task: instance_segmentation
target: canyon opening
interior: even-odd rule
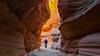
[[[60,17],[58,9],[58,0],[49,0],[49,4],[50,14],[50,18],[49,19],[43,26],[41,34],[41,42],[42,40],[41,45],[42,43],[41,48],[45,46],[44,44],[44,40],[47,39],[48,41],[48,47],[50,48],[58,48],[58,45],[60,48],[60,39],[58,39],[56,38],[60,38],[60,34],[59,36],[60,32],[59,29],[58,29],[60,25]],[[58,40],[53,41],[53,39],[57,39]],[[59,42],[54,42],[57,41]],[[55,46],[56,47],[54,47],[54,46]]]

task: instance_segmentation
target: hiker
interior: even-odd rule
[[[45,48],[47,48],[48,40],[46,39],[44,40]]]

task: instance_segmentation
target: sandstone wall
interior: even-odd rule
[[[100,15],[99,17],[100,12],[99,9],[100,11],[100,6],[99,2],[95,2],[98,4],[93,7],[91,7],[93,6],[89,7],[89,4],[92,4],[93,2],[92,0],[84,1],[86,2],[82,4],[82,1],[84,0],[74,0],[76,1],[72,0],[59,0],[59,5],[58,5],[61,18],[62,21],[61,24],[60,28],[59,28],[62,34],[62,50],[66,52],[70,51],[73,52],[77,52],[81,49],[78,48],[81,48],[79,42],[80,44],[80,39],[81,41],[84,37],[85,36],[90,34],[94,34],[98,32],[100,32],[100,26],[99,28],[100,24]],[[89,37],[87,38],[89,42],[89,39],[88,38],[92,39],[90,38],[92,37]],[[86,10],[89,8],[88,7],[92,9]],[[99,44],[96,46],[100,46]],[[92,47],[90,44],[90,48]],[[88,2],[92,1],[91,3]],[[82,9],[86,8],[85,10]],[[85,4],[89,3],[88,4],[88,5]],[[87,6],[82,6],[85,5]],[[79,9],[80,7],[81,9]],[[96,44],[96,42],[94,43]],[[100,43],[99,41],[98,43]],[[92,45],[94,46],[96,45],[94,45]],[[93,47],[95,48],[97,47]]]
[[[41,29],[43,25],[48,19],[50,14],[49,11],[48,4],[48,0],[1,0],[0,3],[0,27],[1,25],[0,30],[0,56],[22,56],[26,55],[25,51],[29,52],[30,51],[40,47],[41,40],[39,36],[41,31]]]

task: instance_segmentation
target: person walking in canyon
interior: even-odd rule
[[[45,48],[47,48],[48,40],[46,39],[44,40]]]

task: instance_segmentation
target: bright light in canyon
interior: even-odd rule
[[[48,39],[48,46],[50,47],[52,43],[52,37],[49,35],[52,33],[52,29],[55,27],[58,28],[60,24],[60,18],[57,5],[58,5],[58,0],[49,0],[49,4],[50,12],[51,13],[50,18],[43,27],[42,30],[41,36],[42,34],[42,36],[46,36],[46,37],[42,37],[42,43],[43,45],[43,40],[46,38]]]
[[[56,27],[58,27],[60,23],[60,19],[57,6],[58,4],[58,0],[49,0],[49,6],[51,14],[50,18],[47,22],[43,27],[43,31],[45,32],[49,32],[47,31],[51,30],[51,28],[55,26]]]

